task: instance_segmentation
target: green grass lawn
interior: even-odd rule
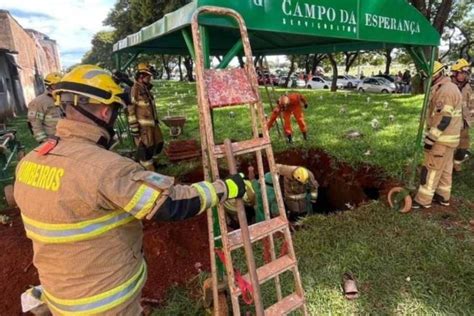
[[[317,215],[303,220],[304,228],[294,233],[294,242],[311,315],[336,315],[359,314],[390,315],[394,314],[413,315],[470,315],[474,309],[474,249],[473,226],[468,222],[474,219],[474,159],[466,164],[464,173],[455,176],[454,188],[455,210],[437,210],[427,213],[419,212],[403,215],[391,211],[381,202],[376,201],[352,211],[333,214],[328,216]],[[295,147],[321,148],[337,159],[355,166],[368,164],[380,167],[390,176],[398,180],[404,179],[416,145],[415,140],[422,100],[421,96],[372,95],[340,92],[334,93],[319,91],[301,90],[309,100],[310,107],[305,113],[309,127],[310,140],[304,143],[295,123]],[[182,138],[198,138],[199,128],[194,84],[158,82],[156,88],[159,116],[185,114],[188,118]],[[243,108],[217,110],[215,114],[217,139],[245,139],[249,137],[251,128],[247,119],[247,110]],[[204,313],[199,301],[189,295],[188,291],[182,288],[170,289],[168,300],[161,309],[155,310],[154,315],[200,315]],[[341,276],[346,271],[352,272],[357,278],[361,295],[359,299],[349,302],[342,297],[340,284]],[[179,176],[198,166],[200,162],[186,162],[167,167],[164,173]],[[283,151],[289,147],[274,129],[272,130],[275,151]],[[360,130],[364,136],[358,140],[348,140],[343,136],[350,129]],[[26,133],[22,132],[22,141],[30,148],[33,143]],[[380,129],[374,130],[369,123],[375,117],[380,123]],[[268,285],[262,289],[265,297],[271,295],[272,289]],[[14,120],[13,125],[24,127],[24,119]],[[348,109],[346,114],[339,113],[342,106]],[[389,120],[391,114],[396,118],[392,124]],[[168,133],[167,127],[163,127],[164,134]],[[370,149],[371,155],[364,155]],[[228,114],[234,112],[235,118]],[[267,103],[266,112],[270,112]]]

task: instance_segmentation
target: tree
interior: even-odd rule
[[[353,66],[355,62],[359,56],[360,52],[358,51],[356,52],[344,52],[345,60],[345,73],[347,74],[352,66]]]
[[[114,31],[101,31],[96,33],[91,41],[92,45],[92,49],[87,52],[82,59],[82,64],[93,64],[98,65],[104,68],[112,69],[114,67],[113,60],[111,57],[114,40]]]
[[[461,0],[454,6],[452,15],[449,21],[447,22],[443,36],[443,40],[448,43],[448,49],[440,57],[440,59],[453,60],[460,58],[464,58],[470,61],[474,59],[474,2],[466,0]]]
[[[391,74],[390,73],[390,68],[393,58],[392,60],[392,56],[393,48],[389,49],[385,49],[384,51],[384,55],[386,59],[386,66],[384,74],[387,75]]]
[[[328,54],[328,57],[332,67],[333,73],[333,75],[331,87],[331,91],[333,92],[337,91],[337,81],[338,75],[337,62],[335,54]]]

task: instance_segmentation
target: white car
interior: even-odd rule
[[[298,76],[292,76],[289,81],[287,87],[288,88],[296,88],[300,89],[301,88],[305,88],[306,84],[306,82],[302,79],[298,78]],[[280,81],[279,85],[281,86],[283,86],[285,85],[286,77],[282,77],[281,79],[280,77]]]
[[[318,76],[314,76],[311,80],[306,83],[306,87],[309,89],[329,89],[331,86],[331,82],[326,80],[323,78]]]
[[[339,86],[346,87],[350,89],[357,87],[360,82],[360,80],[352,76],[348,75],[339,75],[337,81],[337,85]]]
[[[367,78],[361,81],[357,87],[358,92],[380,93],[395,93],[396,91],[396,87],[394,83],[392,83],[385,79],[381,78]]]

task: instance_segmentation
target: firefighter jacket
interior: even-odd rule
[[[474,95],[471,87],[468,81],[462,88],[461,90],[463,107],[463,118],[466,123],[470,128],[474,122]]]
[[[14,193],[20,210],[27,236],[33,241],[34,259],[44,291],[43,297],[55,315],[74,313],[89,315],[99,313],[118,314],[139,296],[147,276],[147,270],[142,251],[142,224],[140,220],[151,215],[162,220],[178,220],[193,216],[225,199],[227,190],[223,180],[212,183],[203,182],[188,186],[174,185],[174,179],[166,176],[144,170],[141,166],[133,161],[106,150],[99,145],[110,138],[105,130],[94,125],[64,119],[59,121],[57,129],[58,143],[50,147],[50,140],[27,155],[17,166]]]
[[[449,77],[445,77],[432,87],[429,108],[427,129],[428,127],[428,133],[425,140],[431,144],[435,144],[433,143],[444,145],[455,149],[459,144],[460,138],[460,133],[463,126],[462,109],[462,96],[457,86],[453,83]]]
[[[145,84],[136,81],[133,86],[131,90],[131,105],[128,106],[128,114],[129,112],[128,120],[131,128],[137,124],[140,128],[149,127],[155,127],[158,123],[153,95]]]
[[[306,213],[311,212],[311,202],[315,203],[318,195],[319,183],[316,181],[312,172],[308,170],[309,176],[309,180],[307,184],[304,184],[294,179],[293,174],[298,167],[297,166],[277,165],[278,170],[281,176],[283,176],[284,180],[283,186],[284,190],[283,194],[285,202],[290,212],[299,213]]]
[[[41,143],[49,137],[55,135],[57,122],[62,116],[62,112],[59,106],[55,106],[52,96],[49,92],[45,92],[32,100],[28,106],[28,121],[31,127],[33,135],[37,141]]]

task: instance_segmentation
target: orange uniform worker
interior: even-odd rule
[[[270,119],[267,124],[267,128],[271,129],[278,117],[282,114],[284,122],[284,129],[289,143],[292,143],[292,135],[291,116],[293,115],[297,122],[305,140],[307,140],[307,126],[304,118],[303,107],[308,109],[308,104],[306,98],[299,93],[290,93],[284,95],[279,98],[277,108],[275,108]]]
[[[82,65],[75,68],[59,82],[54,92],[55,98],[65,110],[66,118],[58,122],[56,135],[22,159],[17,168],[14,195],[20,209],[27,236],[33,241],[34,263],[39,272],[41,298],[54,315],[88,315],[117,316],[141,315],[140,297],[142,288],[147,278],[147,266],[142,249],[143,227],[141,220],[146,217],[164,221],[182,220],[196,215],[228,199],[242,197],[245,192],[245,183],[239,174],[222,181],[196,183],[190,186],[175,185],[173,178],[146,170],[139,164],[108,150],[112,142],[113,128],[120,107],[125,106],[122,89],[113,80],[110,74],[97,66]]]

